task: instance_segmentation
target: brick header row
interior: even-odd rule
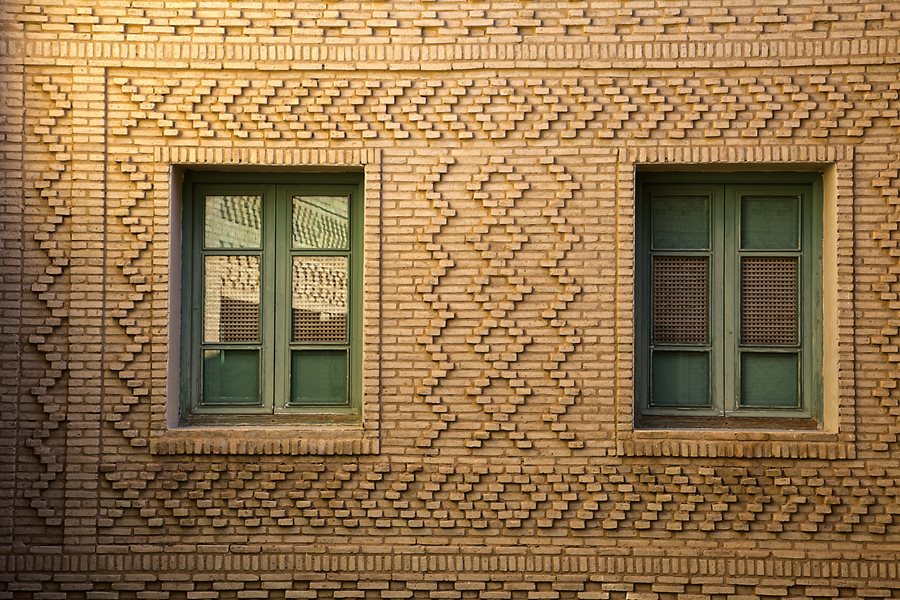
[[[670,69],[675,68],[828,66],[874,64],[896,64],[900,59],[900,41],[896,38],[763,42],[727,42],[610,44],[516,44],[368,45],[364,43],[319,45],[202,44],[157,42],[0,40],[0,58],[9,63],[73,65],[89,60],[95,66],[190,68],[248,68],[279,71],[292,69],[403,70],[430,71],[499,68],[605,69],[614,68],[641,68]]]
[[[215,571],[223,574],[231,572],[366,573],[367,580],[402,577],[404,573],[418,578],[427,577],[427,573],[464,573],[468,579],[478,578],[479,572],[485,579],[504,573],[527,574],[531,577],[559,573],[582,574],[648,574],[693,577],[716,576],[723,578],[746,577],[771,577],[804,579],[807,584],[823,579],[900,581],[900,565],[894,560],[844,560],[834,556],[785,559],[747,560],[743,557],[695,558],[647,556],[603,556],[594,554],[594,550],[568,552],[564,554],[531,554],[527,549],[491,547],[489,552],[483,547],[445,546],[438,548],[423,546],[396,547],[397,552],[368,552],[357,546],[342,548],[334,546],[322,547],[315,553],[306,545],[297,553],[245,553],[223,544],[221,552],[194,552],[186,545],[177,550],[170,547],[164,553],[158,548],[143,552],[136,546],[128,554],[56,554],[10,555],[0,557],[0,571],[8,573],[23,572],[69,572],[92,573],[150,571],[156,574]]]

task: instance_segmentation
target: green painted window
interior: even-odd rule
[[[196,172],[186,175],[183,198],[182,258],[183,266],[181,417],[183,424],[261,424],[297,421],[358,422],[361,398],[362,264],[363,199],[360,176],[316,174],[301,175]]]
[[[821,372],[822,200],[820,175],[802,173],[746,173],[722,174],[652,173],[638,179],[636,310],[636,419],[638,426],[659,427],[699,426],[749,428],[782,427],[815,428],[821,421]]]

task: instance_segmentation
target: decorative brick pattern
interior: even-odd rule
[[[797,6],[768,0],[739,6],[567,0],[531,3],[343,2],[207,2],[178,6],[120,1],[15,2],[0,3],[0,249],[0,362],[0,597],[644,599],[699,598],[900,598],[897,546],[900,541],[900,252],[898,28],[900,5],[844,0]],[[834,305],[827,305],[828,431],[643,431],[634,429],[634,182],[637,169],[826,170],[826,213],[835,216],[825,250]],[[356,426],[177,428],[180,176],[187,169],[360,171],[365,181],[363,420]]]
[[[28,484],[17,487],[18,500],[16,524],[20,533],[34,544],[62,543],[65,488],[64,484],[68,365],[69,272],[71,252],[71,178],[72,124],[71,72],[67,69],[49,70],[26,71],[24,96],[25,100],[24,175],[22,261],[22,304],[23,342],[19,388],[17,477]]]
[[[4,316],[0,331],[4,343],[0,349],[0,361],[5,367],[0,375],[0,477],[6,484],[0,492],[0,549],[7,552],[12,542],[14,506],[17,502],[16,486],[11,483],[15,480],[17,453],[17,426],[21,376],[22,312],[22,286],[19,282],[23,272],[22,241],[24,206],[21,168],[17,169],[6,167],[0,180],[0,253],[2,260],[0,267],[0,310]],[[0,103],[0,165],[22,165],[24,79],[23,66],[0,66],[0,85],[6,90]]]

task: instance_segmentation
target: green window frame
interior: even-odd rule
[[[636,224],[636,282],[635,419],[637,427],[662,428],[695,427],[750,429],[816,429],[822,424],[822,181],[817,173],[659,173],[645,173],[638,177]]]
[[[363,223],[362,174],[227,173],[206,171],[186,173],[183,190],[182,223],[181,397],[180,420],[181,425],[321,423],[358,423],[361,411]]]

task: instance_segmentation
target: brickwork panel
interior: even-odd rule
[[[755,3],[740,6],[562,1],[536,3],[330,2],[321,6],[279,1],[185,5],[79,0],[68,2],[11,2],[0,5],[0,141],[2,210],[0,456],[0,597],[294,598],[899,598],[900,506],[900,260],[898,22],[897,2]],[[634,186],[636,169],[700,169],[704,167],[826,171],[826,202],[834,201],[834,319],[833,432],[634,431]],[[177,401],[179,176],[190,169],[311,171],[325,168],[361,171],[365,176],[364,392],[362,425],[349,433],[229,428],[203,432],[173,426]]]

